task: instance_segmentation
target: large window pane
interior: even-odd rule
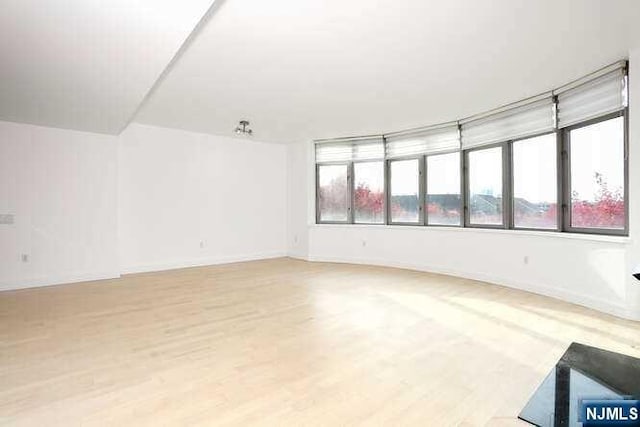
[[[318,197],[320,221],[329,221],[346,222],[348,219],[348,208],[349,204],[348,195],[347,165],[320,165],[318,168]]]
[[[469,205],[470,223],[480,225],[503,225],[502,195],[503,189],[503,180],[502,147],[493,148],[470,151],[468,155],[469,190]]]
[[[579,128],[570,131],[571,209],[571,227],[582,228],[625,229],[624,172],[624,121],[623,116],[609,120]]]
[[[557,229],[557,157],[556,138],[555,133],[513,142],[513,193],[514,227],[527,228]]]
[[[426,205],[427,217],[427,221],[429,225],[460,225],[461,217],[460,176],[460,153],[456,152],[452,153],[439,155],[432,155],[427,157],[427,201]]]
[[[357,223],[384,223],[384,165],[382,161],[377,162],[372,162],[354,163],[354,221]]]
[[[391,222],[408,223],[419,223],[419,159],[412,159],[410,160],[390,161],[390,208]]]

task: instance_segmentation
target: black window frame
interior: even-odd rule
[[[315,197],[316,203],[316,223],[321,224],[353,224],[353,204],[352,177],[353,170],[351,161],[337,161],[335,162],[327,162],[317,163],[315,172],[316,188],[316,193]],[[319,174],[321,166],[347,166],[347,217],[346,221],[333,221],[321,220],[321,209],[319,201],[320,193]]]
[[[620,111],[577,123],[559,130],[561,133],[561,146],[563,179],[562,190],[562,231],[571,233],[620,236],[628,236],[629,232],[629,162],[628,155],[629,151],[628,124],[628,108]],[[571,131],[614,119],[619,117],[623,117],[623,174],[624,190],[623,194],[625,207],[625,226],[621,229],[589,227],[572,227],[571,222],[571,145],[570,137]]]
[[[409,156],[386,159],[385,162],[385,189],[386,201],[385,205],[386,215],[386,224],[389,225],[412,226],[421,226],[425,225],[424,204],[425,197],[424,192],[424,179],[425,173],[424,162],[424,155],[417,156]],[[418,160],[418,222],[401,222],[392,220],[391,209],[391,181],[392,177],[391,166],[391,162],[404,161],[409,160]]]
[[[509,187],[510,174],[509,161],[510,156],[508,155],[510,150],[509,141],[494,143],[470,148],[463,150],[464,164],[463,168],[464,194],[464,228],[471,228],[498,229],[510,229],[511,218],[508,200],[510,200]],[[470,189],[469,158],[469,154],[473,152],[493,149],[496,148],[501,148],[502,162],[502,224],[475,224],[471,222],[470,202],[471,198]]]

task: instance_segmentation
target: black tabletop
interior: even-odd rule
[[[573,342],[530,399],[519,415],[520,419],[541,427],[580,426],[578,419],[580,399],[640,399],[640,359]]]

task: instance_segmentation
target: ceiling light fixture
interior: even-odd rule
[[[235,129],[235,133],[239,135],[252,135],[252,129],[248,128],[250,124],[250,122],[246,120],[240,120],[238,125]]]

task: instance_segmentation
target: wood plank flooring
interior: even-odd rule
[[[501,426],[520,425],[515,416],[572,340],[640,357],[640,325],[552,299],[470,280],[390,268],[307,262],[283,258],[262,261],[131,275],[116,279],[0,293],[0,425],[110,425],[344,425]]]

